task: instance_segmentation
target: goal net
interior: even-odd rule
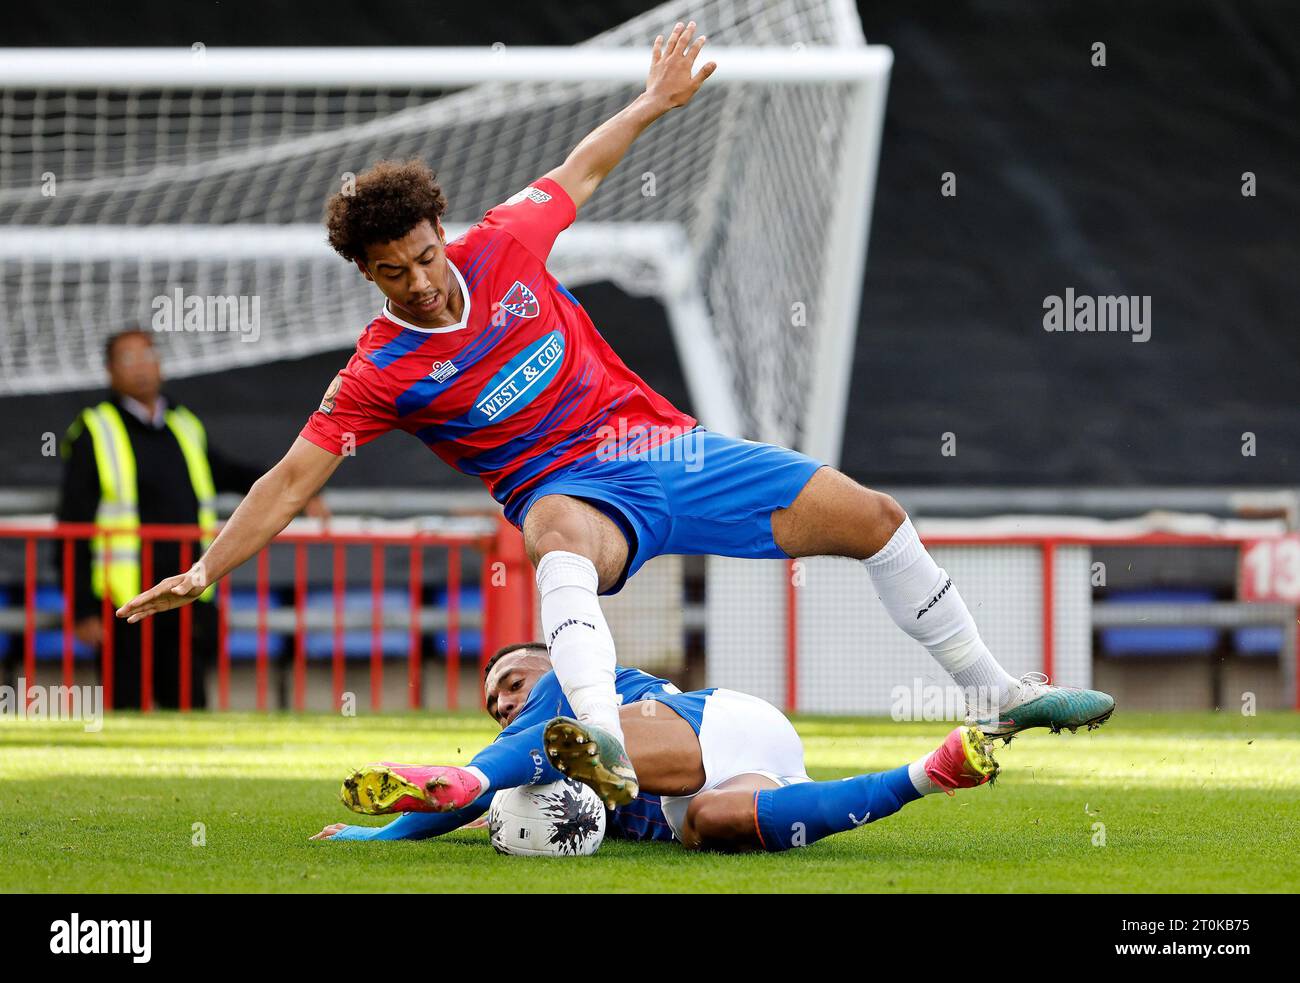
[[[867,45],[850,0],[675,0],[572,48],[396,49],[13,49],[0,61],[0,395],[83,388],[102,379],[102,341],[125,326],[155,327],[170,376],[209,372],[348,346],[377,309],[373,288],[347,271],[324,243],[323,200],[376,159],[420,156],[436,169],[451,201],[445,224],[453,236],[494,205],[559,163],[585,134],[627,104],[644,82],[652,39],[677,20],[696,19],[720,68],[687,112],[671,114],[646,132],[557,243],[552,270],[569,287],[604,280],[664,303],[697,413],[708,426],[799,447],[833,462],[838,457],[889,67],[889,49]],[[188,323],[180,314],[194,297],[207,316]]]

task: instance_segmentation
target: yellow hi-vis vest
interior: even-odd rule
[[[114,403],[106,401],[82,411],[69,434],[74,437],[79,425],[91,435],[100,484],[100,497],[95,523],[111,535],[97,535],[91,541],[92,591],[96,597],[103,598],[106,571],[111,602],[119,607],[141,592],[138,486],[135,455],[120,412]],[[202,532],[201,545],[204,550],[211,543],[216,525],[215,487],[207,454],[206,433],[198,418],[184,406],[165,410],[165,422],[179,444],[198,504],[198,524]],[[200,597],[211,602],[215,588],[211,585]]]

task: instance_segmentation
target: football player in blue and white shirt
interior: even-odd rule
[[[639,797],[610,811],[607,835],[640,840],[675,839],[690,849],[780,851],[882,819],[925,794],[983,785],[998,773],[990,742],[976,727],[956,727],[935,752],[892,770],[828,782],[812,782],[804,768],[802,744],[794,728],[779,710],[755,696],[720,688],[683,693],[669,681],[621,666],[615,676],[626,748],[642,784]],[[343,783],[342,798],[349,807],[364,814],[404,813],[382,828],[331,824],[313,839],[356,840],[422,839],[455,830],[486,813],[496,790],[573,778],[589,783],[594,760],[585,730],[572,716],[544,644],[528,643],[504,648],[488,662],[485,681],[486,709],[504,730],[465,767],[377,764],[358,770]]]

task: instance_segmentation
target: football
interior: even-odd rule
[[[586,785],[568,779],[555,783],[520,787],[499,791],[494,795],[489,811],[490,842],[499,853],[520,856],[582,856],[594,854],[603,841],[606,827],[605,809],[597,794]]]

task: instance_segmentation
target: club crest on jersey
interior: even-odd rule
[[[564,355],[564,336],[558,331],[552,331],[542,339],[532,342],[512,358],[489,382],[479,394],[469,415],[469,419],[475,426],[484,426],[496,423],[508,418],[532,402],[556,377]]]
[[[432,366],[432,369],[428,375],[433,381],[441,383],[445,381],[457,372],[458,369],[451,360],[444,361],[435,361]]]
[[[539,312],[539,305],[536,295],[525,285],[517,279],[511,288],[505,296],[499,303],[499,307],[514,316],[522,318],[535,318]]]

